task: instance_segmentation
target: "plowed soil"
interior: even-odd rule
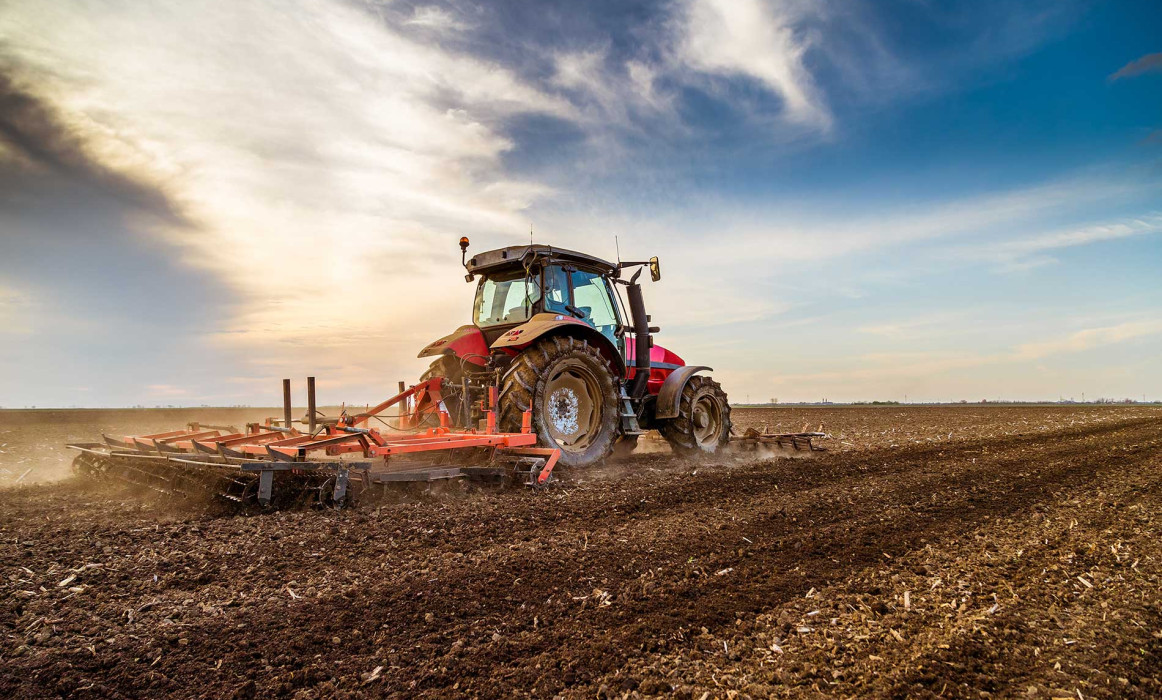
[[[968,408],[736,410],[737,424],[796,430],[825,421],[836,450],[802,460],[748,453],[683,462],[660,447],[542,492],[453,490],[344,511],[244,512],[143,500],[122,490],[72,481],[0,490],[0,697],[678,697],[698,699],[762,697],[1161,697],[1162,693],[1162,411],[1146,408]]]

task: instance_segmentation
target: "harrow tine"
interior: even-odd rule
[[[132,446],[128,443],[124,441],[116,439],[102,433],[102,437],[105,443],[112,447],[120,449],[132,449]]]

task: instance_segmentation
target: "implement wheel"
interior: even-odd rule
[[[678,417],[667,421],[661,425],[660,432],[669,443],[675,452],[684,454],[715,453],[729,442],[731,424],[730,417],[730,407],[727,396],[719,384],[708,377],[693,376],[682,391]]]
[[[539,341],[526,349],[512,361],[502,380],[499,398],[499,426],[502,431],[517,432],[521,430],[523,413],[531,407],[533,431],[538,435],[540,444],[561,449],[560,464],[567,467],[584,467],[599,462],[608,456],[620,432],[616,380],[612,368],[598,350],[585,341],[565,336],[555,336]]]

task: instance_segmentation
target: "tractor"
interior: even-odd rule
[[[425,346],[418,357],[435,357],[422,379],[441,378],[441,405],[430,416],[445,412],[455,428],[472,429],[481,424],[490,405],[483,397],[494,387],[497,428],[518,433],[531,413],[531,428],[542,446],[559,449],[562,467],[585,467],[602,461],[614,451],[630,453],[645,430],[657,429],[677,453],[715,453],[728,443],[731,434],[730,405],[723,388],[706,374],[710,367],[686,364],[677,354],[652,342],[659,328],[651,325],[638,279],[647,268],[654,283],[662,279],[658,257],[642,262],[610,262],[591,255],[543,244],[513,246],[467,255],[469,239],[459,239],[467,282],[477,282],[471,322]]]
[[[282,380],[283,416],[239,427],[195,424],[161,433],[101,436],[102,440],[68,444],[79,453],[72,466],[79,475],[102,481],[114,479],[157,493],[185,497],[212,494],[239,504],[346,504],[353,488],[358,498],[402,484],[464,478],[541,488],[550,483],[555,465],[580,469],[600,462],[616,450],[631,452],[644,431],[656,428],[678,454],[715,453],[734,440],[750,450],[765,446],[818,451],[813,439],[830,437],[823,432],[767,433],[750,427],[742,436],[731,436],[731,407],[720,385],[705,374],[711,368],[686,364],[677,354],[655,345],[639,279],[646,268],[655,282],[662,278],[658,260],[612,263],[586,254],[545,245],[513,246],[467,256],[468,238],[460,238],[461,261],[476,289],[471,323],[427,345],[418,356],[435,358],[421,380],[367,410],[327,417],[317,410],[314,377],[307,377],[307,414],[294,421],[290,378]],[[388,422],[386,412],[395,407],[397,423]]]

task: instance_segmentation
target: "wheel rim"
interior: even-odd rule
[[[603,406],[599,381],[589,368],[577,360],[567,360],[556,368],[546,382],[543,397],[543,422],[551,438],[563,450],[576,453],[584,452],[592,442],[601,424]]]
[[[715,446],[722,431],[722,407],[713,395],[705,394],[696,399],[691,415],[691,420],[695,441],[700,446]]]

